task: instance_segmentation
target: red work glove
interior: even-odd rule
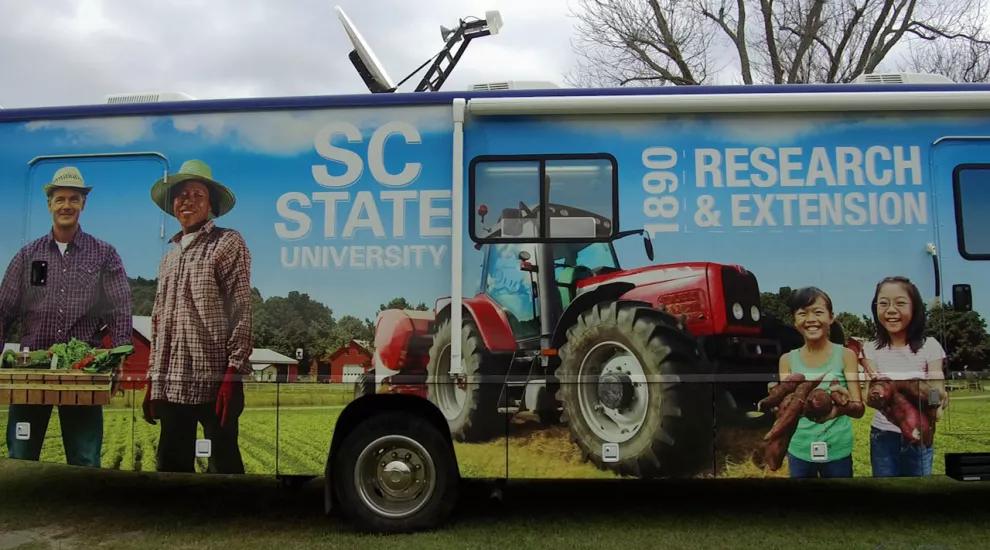
[[[222,414],[221,423],[221,427],[224,426],[227,416],[228,407],[233,397],[234,389],[238,372],[233,366],[228,366],[225,377],[221,385],[217,401],[216,412],[217,416]]]
[[[148,380],[146,392],[143,403],[143,415],[146,422],[153,425],[157,424],[155,420],[154,406],[151,400],[152,384],[150,380]]]

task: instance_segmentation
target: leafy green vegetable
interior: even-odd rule
[[[5,351],[0,360],[0,368],[35,367],[44,368],[50,366],[52,356],[57,356],[56,370],[71,370],[72,366],[92,355],[93,359],[82,370],[86,372],[103,372],[111,370],[118,366],[123,358],[133,353],[134,349],[133,345],[124,345],[110,350],[96,349],[73,337],[68,343],[58,343],[53,345],[47,350],[30,351],[27,363],[19,365],[20,353],[12,350]]]
[[[59,357],[57,369],[70,369],[73,364],[81,360],[93,351],[89,345],[73,337],[68,344],[62,343],[54,344],[50,349],[51,352]]]

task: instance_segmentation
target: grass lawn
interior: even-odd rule
[[[451,525],[441,531],[385,539],[354,534],[339,518],[322,516],[322,487],[318,479],[298,490],[279,490],[271,478],[194,476],[152,476],[140,473],[82,470],[68,467],[1,460],[0,465],[0,534],[0,549],[16,541],[27,543],[19,548],[224,548],[386,548],[394,544],[406,549],[480,548],[491,545],[497,548],[759,548],[763,549],[986,548],[990,522],[990,484],[964,484],[941,478],[885,481],[871,479],[797,484],[789,480],[696,481],[660,484],[582,482],[510,484],[501,510],[488,506],[484,484],[467,485]]]

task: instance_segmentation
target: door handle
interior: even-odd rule
[[[940,289],[941,285],[940,276],[940,268],[937,253],[936,245],[933,243],[928,243],[926,246],[926,250],[932,257],[935,280],[935,296],[934,303],[937,304],[940,302]]]

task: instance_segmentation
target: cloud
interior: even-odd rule
[[[194,134],[207,143],[220,143],[258,153],[274,155],[296,155],[313,149],[315,139],[321,128],[330,123],[349,122],[360,130],[366,142],[378,127],[388,122],[404,122],[412,125],[423,135],[445,130],[452,124],[449,107],[440,106],[418,107],[390,107],[386,109],[347,109],[292,112],[243,112],[181,115],[163,118],[151,117],[94,118],[90,119],[41,121],[26,123],[28,131],[63,131],[69,144],[80,146],[112,146],[121,147],[154,137],[153,124],[166,124],[182,134]]]
[[[369,93],[347,57],[352,47],[333,9],[339,3],[360,30],[394,80],[400,80],[441,50],[440,25],[455,27],[461,17],[485,17],[485,10],[499,9],[505,24],[500,34],[474,41],[443,89],[464,89],[472,83],[511,79],[564,81],[562,75],[573,61],[569,40],[574,32],[566,0],[433,0],[428,7],[403,0],[295,0],[286,3],[263,0],[172,0],[168,2],[135,2],[131,0],[35,0],[5,3],[0,23],[0,62],[5,74],[18,77],[0,79],[0,104],[5,108],[102,103],[106,94],[155,91],[181,91],[198,98],[245,97]],[[411,92],[425,69],[399,88]]]
[[[251,151],[275,155],[294,155],[313,149],[315,137],[322,127],[330,123],[349,122],[358,128],[367,140],[373,131],[385,123],[398,121],[409,123],[422,134],[433,133],[444,129],[452,124],[448,107],[392,107],[385,109],[347,109],[298,113],[288,112],[226,113],[175,116],[170,119],[178,131],[197,134],[202,139],[213,142],[230,142]]]
[[[150,119],[138,117],[128,117],[126,118],[91,119],[28,122],[25,126],[28,131],[51,130],[60,130],[66,132],[68,141],[73,145],[96,146],[101,145],[124,146],[140,140],[152,139],[152,129]]]

